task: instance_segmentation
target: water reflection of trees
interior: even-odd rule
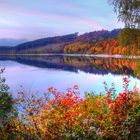
[[[88,57],[70,56],[64,56],[56,55],[58,56],[50,55],[46,55],[42,56],[12,56],[4,57],[6,56],[1,57],[1,60],[13,60],[23,64],[39,67],[44,68],[51,68],[65,70],[76,72],[79,70],[89,73],[100,74],[104,75],[109,73],[122,75],[123,74],[130,75],[134,77],[140,78],[140,59],[136,59],[118,58],[106,58],[92,57]]]
[[[103,72],[101,73],[107,73],[120,74],[124,74],[131,75],[131,76],[140,78],[140,60],[138,59],[131,59],[121,58],[123,59],[117,58],[105,58],[85,57],[81,58],[73,57],[65,57],[64,59],[66,64],[70,64],[74,66],[79,69],[83,70],[87,72],[91,72],[91,74],[94,71],[94,74],[95,73],[101,71]],[[96,71],[95,72],[94,70],[98,70]]]

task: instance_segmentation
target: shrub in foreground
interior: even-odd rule
[[[83,140],[104,139],[129,139],[133,140],[138,139],[140,135],[139,131],[140,127],[139,128],[140,121],[139,123],[140,117],[140,94],[136,88],[132,91],[128,91],[129,79],[125,78],[123,79],[124,85],[124,91],[118,94],[115,94],[115,89],[113,88],[106,90],[106,94],[102,95],[95,95],[92,93],[87,93],[85,98],[81,98],[78,90],[78,86],[75,85],[73,88],[67,89],[66,93],[62,93],[58,91],[54,88],[48,88],[48,94],[43,98],[37,98],[33,96],[30,98],[26,98],[23,93],[20,93],[21,97],[18,101],[19,101],[18,107],[19,115],[17,119],[13,119],[12,122],[14,127],[13,131],[17,134],[19,139],[36,139],[53,140],[57,139],[63,140],[61,139],[75,140],[79,139]]]

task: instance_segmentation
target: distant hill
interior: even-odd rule
[[[27,40],[25,39],[12,39],[8,38],[10,39],[6,38],[2,38],[4,39],[0,39],[0,46],[5,47],[12,47],[13,45],[13,47],[22,43],[27,42]]]
[[[87,43],[104,40],[114,38],[116,38],[121,30],[122,29],[115,29],[111,31],[104,30],[98,31],[96,31],[92,32],[83,34],[78,36],[78,33],[70,34],[62,36],[50,37],[36,40],[27,42],[20,44],[16,45],[13,47],[11,47],[8,49],[4,47],[0,47],[0,53],[3,54],[15,53],[22,54],[20,53],[28,54],[32,54],[49,53],[63,53],[66,45],[72,44],[76,42],[82,42]]]
[[[65,44],[73,42],[75,39],[76,41],[77,35],[77,33],[73,33],[75,34],[71,34],[62,36],[51,37],[40,39],[33,41],[28,42],[18,45],[15,47],[17,52],[20,53],[42,53],[40,52],[44,53],[46,52],[47,53],[58,53],[63,52],[63,48]]]
[[[111,31],[106,30],[96,31],[83,34],[77,37],[76,41],[85,42],[97,41],[98,39],[100,41],[101,40],[113,38],[117,37],[121,30],[122,29],[115,29]]]

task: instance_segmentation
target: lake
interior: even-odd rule
[[[105,91],[103,82],[106,82],[110,88],[111,83],[114,83],[118,93],[123,90],[122,83],[122,78],[128,75],[131,81],[129,89],[133,89],[135,83],[140,89],[140,59],[113,58],[90,56],[74,56],[52,55],[18,55],[16,56],[0,56],[0,67],[6,69],[3,75],[6,79],[12,93],[15,97],[17,95],[17,91],[24,90],[28,94],[34,94],[41,95],[46,92],[48,88],[52,86],[56,88],[60,91],[64,91],[68,88],[72,87],[77,84],[82,97],[86,91],[92,91],[98,94]]]

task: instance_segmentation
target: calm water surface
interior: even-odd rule
[[[0,67],[5,68],[6,69],[3,75],[6,79],[12,93],[15,97],[17,95],[17,91],[23,89],[26,91],[26,94],[30,94],[32,93],[40,95],[47,91],[48,87],[52,86],[56,88],[60,91],[65,91],[65,89],[78,85],[82,97],[85,91],[94,91],[95,93],[104,92],[104,87],[103,82],[106,81],[110,88],[111,83],[114,83],[118,93],[123,89],[122,86],[122,78],[125,76],[129,76],[131,81],[129,89],[133,88],[136,83],[140,89],[140,59],[135,59],[105,58],[88,57],[72,56],[9,56],[0,56]]]

